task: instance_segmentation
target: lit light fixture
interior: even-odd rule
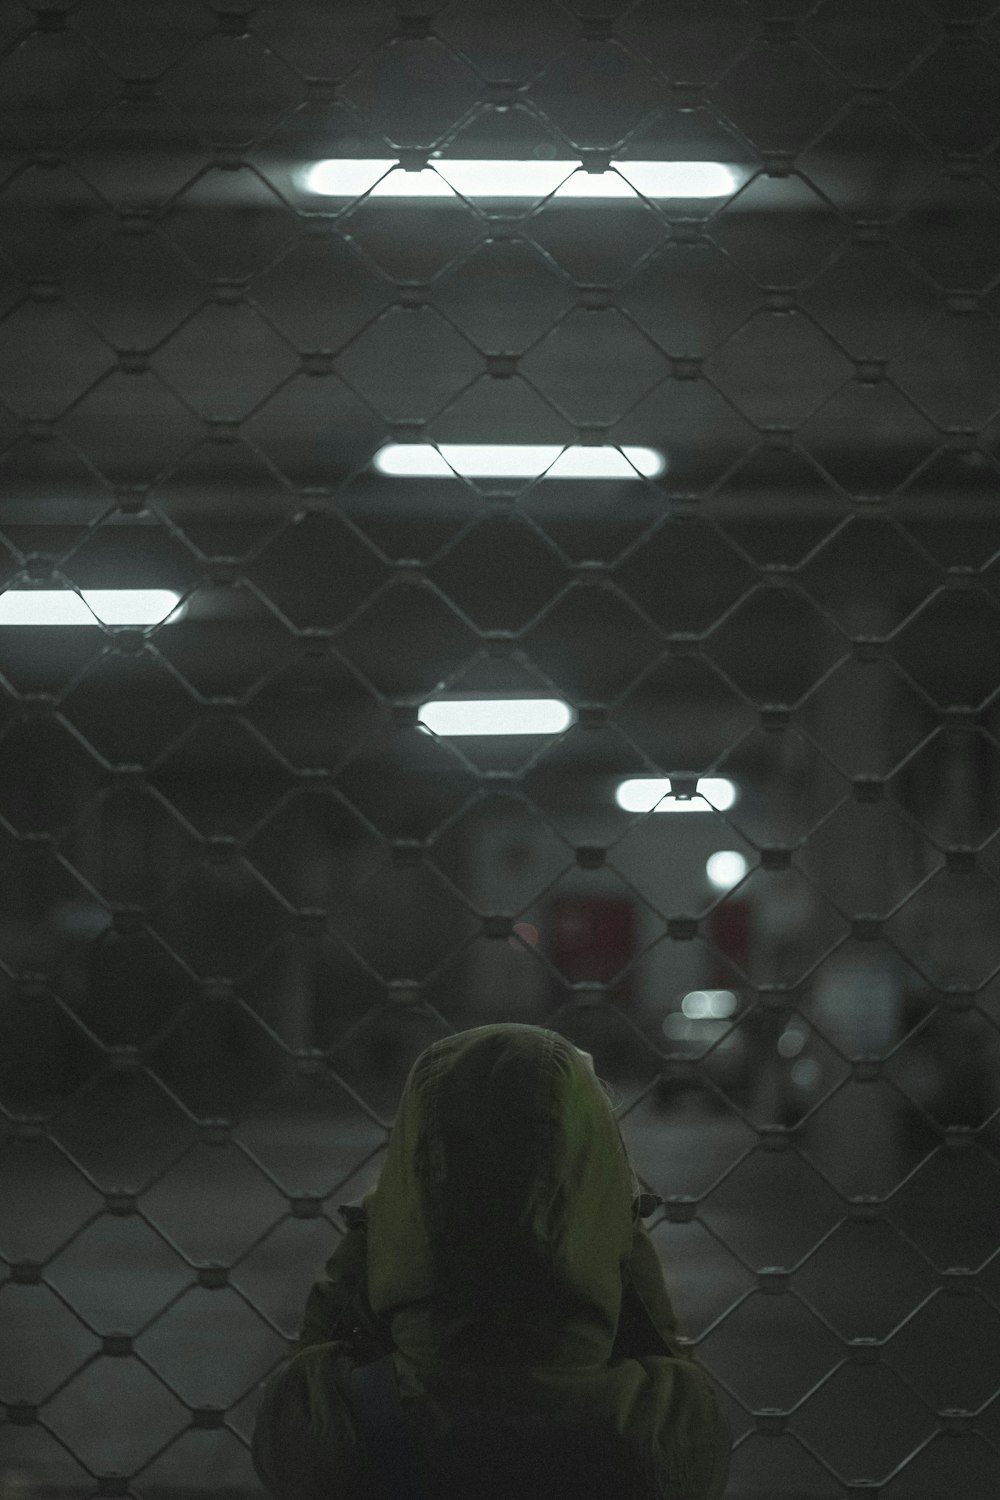
[[[630,480],[656,476],[664,471],[667,464],[662,453],[648,447],[582,446],[498,444],[456,444],[390,443],[381,448],[373,458],[374,468],[386,475],[412,477],[519,478],[591,479]]]
[[[728,889],[739,883],[746,874],[748,866],[747,861],[741,853],[731,850],[719,850],[711,855],[706,863],[706,874],[710,883],[718,889]]]
[[[692,199],[723,197],[735,192],[740,183],[736,173],[724,164],[711,161],[628,161],[611,163],[610,171],[587,172],[578,160],[433,159],[433,165],[417,170],[404,170],[396,159],[333,158],[320,160],[302,171],[301,180],[306,190],[319,195],[351,199],[369,192],[371,197],[451,198],[454,191],[467,198],[541,199],[547,197],[597,199],[646,197]]]
[[[530,698],[518,699],[438,700],[422,704],[418,716],[418,726],[445,737],[477,735],[481,736],[558,734],[573,722],[574,715],[567,704],[558,699]]]
[[[684,995],[681,1004],[681,1010],[684,1016],[692,1020],[724,1019],[734,1014],[738,1005],[737,995],[729,989],[713,989],[711,990],[694,990]]]
[[[799,1058],[793,1064],[790,1070],[791,1080],[795,1086],[807,1092],[815,1088],[819,1083],[822,1071],[818,1062],[812,1058]]]
[[[635,778],[626,780],[619,784],[615,796],[619,806],[628,812],[703,812],[728,809],[736,799],[736,787],[726,778],[697,778],[695,795],[689,798],[679,797],[673,793],[670,778]]]
[[[809,1035],[802,1025],[798,1025],[793,1022],[780,1034],[776,1045],[779,1055],[787,1059],[796,1057],[802,1052],[809,1039]]]
[[[11,589],[0,594],[0,626],[94,626],[100,624],[115,626],[155,625],[164,620],[177,606],[181,595],[165,589],[132,589],[82,590],[80,594],[72,590]]]

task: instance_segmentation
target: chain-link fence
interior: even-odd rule
[[[293,1338],[306,1290],[340,1230],[337,1207],[371,1182],[409,1063],[435,1037],[492,1019],[552,1026],[595,1054],[643,1181],[665,1201],[652,1226],[688,1337],[722,1389],[735,1434],[732,1497],[991,1497],[1000,1491],[999,749],[1000,23],[990,0],[694,0],[405,3],[6,1],[0,9],[0,677],[0,976],[1,1490],[12,1496],[255,1494],[247,1444],[259,1383]]]

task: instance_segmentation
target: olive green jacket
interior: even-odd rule
[[[428,1500],[716,1500],[723,1495],[729,1465],[730,1433],[707,1376],[677,1341],[675,1319],[656,1252],[638,1213],[637,1188],[612,1110],[585,1057],[555,1032],[514,1024],[478,1027],[436,1043],[418,1058],[407,1081],[378,1182],[359,1208],[344,1210],[350,1226],[309,1296],[298,1348],[268,1380],[258,1412],[252,1452],[258,1475],[278,1500],[367,1500],[380,1490],[354,1426],[346,1390],[353,1365],[392,1351],[408,1433]]]

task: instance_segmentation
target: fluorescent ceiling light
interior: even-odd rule
[[[682,800],[672,793],[670,778],[635,778],[623,781],[616,790],[616,801],[624,810],[632,812],[703,812],[728,809],[736,799],[736,788],[729,779],[708,777],[697,779],[695,796]]]
[[[694,199],[730,196],[741,185],[737,173],[723,163],[708,161],[627,161],[614,164],[616,171],[644,197]],[[597,182],[613,177],[614,173],[600,174],[582,174]],[[579,191],[582,196],[590,196],[574,182],[573,191]]]
[[[483,736],[510,735],[558,734],[573,722],[573,714],[568,705],[559,699],[530,698],[519,699],[439,700],[426,703],[419,710],[419,724],[439,735],[446,736],[479,735]]]
[[[82,590],[81,595],[70,589],[52,590],[14,589],[0,593],[0,625],[45,626],[145,625],[158,624],[176,608],[180,598],[176,592],[160,589]]]
[[[731,195],[740,184],[735,172],[725,164],[708,161],[629,161],[612,164],[612,170],[596,173],[583,170],[580,161],[439,159],[423,170],[405,171],[395,159],[334,158],[318,161],[301,173],[306,190],[324,196],[355,198],[367,192],[373,197],[452,198],[453,190],[468,198],[521,198],[535,200],[554,194],[557,198],[635,198],[637,193],[650,198],[710,198]]]
[[[642,447],[536,445],[392,443],[383,447],[374,455],[373,464],[377,470],[385,475],[418,477],[517,478],[606,479],[622,480],[657,476],[667,467],[664,456],[655,449]]]

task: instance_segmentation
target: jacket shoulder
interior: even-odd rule
[[[679,1358],[654,1356],[637,1361],[650,1381],[649,1419],[657,1448],[670,1473],[678,1500],[721,1500],[729,1473],[733,1434],[710,1377],[690,1354]]]
[[[526,1372],[513,1382],[481,1370],[476,1378],[435,1375],[428,1384],[403,1362],[399,1372],[404,1416],[428,1491],[438,1500],[465,1500],[471,1490],[481,1500],[535,1500],[607,1500],[608,1493],[629,1500],[721,1500],[728,1471],[731,1434],[708,1377],[691,1359],[652,1356],[618,1361],[598,1373]],[[350,1373],[356,1363],[346,1345],[328,1342],[303,1349],[284,1363],[265,1385],[252,1441],[256,1473],[277,1500],[366,1500],[372,1476],[353,1422],[348,1391]]]
[[[345,1345],[325,1342],[300,1350],[284,1362],[266,1382],[256,1414],[252,1443],[253,1465],[263,1485],[279,1500],[361,1500],[367,1489],[367,1472],[349,1408],[347,1393],[349,1376],[354,1363]]]

